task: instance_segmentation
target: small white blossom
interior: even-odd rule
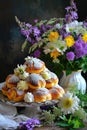
[[[66,51],[67,47],[65,41],[64,42],[61,38],[56,41],[58,42],[51,43],[53,42],[48,42],[50,43],[46,44],[46,46],[44,46],[44,53],[47,54],[55,50],[56,50],[62,54]]]
[[[19,76],[20,79],[24,79],[28,77],[29,75],[30,74],[25,71],[26,67],[26,65],[19,65],[18,63],[17,68],[14,69],[14,73],[18,76]]]
[[[59,23],[57,23],[54,27],[54,28],[58,28],[58,29],[62,28],[62,25]]]

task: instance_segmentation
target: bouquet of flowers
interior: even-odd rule
[[[47,55],[48,55],[49,59],[50,59],[56,64],[57,62],[58,69],[59,67],[62,72],[62,70],[66,70],[67,75],[68,74],[72,72],[80,69],[85,73],[87,70],[87,24],[86,20],[80,22],[76,19],[78,19],[77,8],[75,3],[74,0],[71,0],[70,2],[70,6],[69,6],[65,8],[66,10],[65,18],[52,18],[49,20],[44,20],[38,21],[37,19],[35,20],[33,25],[29,23],[22,22],[21,23],[17,17],[15,17],[17,22],[19,25],[21,29],[21,34],[26,38],[25,41],[22,46],[22,50],[26,49],[25,48],[25,47],[29,47],[29,54],[32,54],[33,52],[33,56],[38,57],[40,57],[43,53],[44,57]]]

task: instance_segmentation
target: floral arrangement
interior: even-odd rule
[[[29,54],[35,56],[33,57],[47,58],[54,63],[58,67],[60,71],[66,70],[67,75],[73,71],[80,70],[80,68],[83,72],[87,72],[87,24],[86,20],[79,22],[78,19],[77,8],[75,3],[74,0],[70,0],[70,6],[66,7],[66,13],[64,18],[52,18],[49,20],[42,20],[40,21],[36,19],[33,24],[22,22],[16,17],[15,17],[21,31],[21,34],[26,38],[24,43],[22,45],[22,51],[23,51],[27,48],[29,52]],[[75,87],[71,89],[73,90],[68,90],[58,101],[58,103],[53,105],[54,106],[43,106],[41,109],[40,117],[40,121],[41,125],[53,124],[62,127],[70,129],[68,130],[73,130],[73,129],[85,127],[85,122],[87,122],[87,109],[86,111],[87,105],[87,93],[83,94],[73,89],[78,89]],[[30,130],[30,122],[32,121],[27,121],[29,122],[21,123],[21,127],[25,127],[26,126],[25,130]]]
[[[87,24],[86,20],[85,20],[81,22],[77,21],[78,17],[76,4],[73,0],[70,1],[70,6],[69,6],[65,8],[66,10],[65,18],[52,18],[49,20],[42,20],[40,21],[36,20],[38,19],[34,20],[34,24],[33,24],[22,22],[21,23],[17,17],[15,17],[17,22],[20,27],[21,31],[21,33],[26,39],[22,46],[22,50],[23,50],[28,47],[29,47],[29,54],[30,54],[36,57],[41,57],[43,54],[43,57],[48,56],[56,65],[56,62],[58,67],[62,72],[62,70],[66,70],[67,74],[72,73],[70,72],[75,71],[81,69],[82,69],[84,73],[87,71],[87,63],[86,65],[87,57]]]

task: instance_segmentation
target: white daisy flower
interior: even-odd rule
[[[66,51],[67,47],[66,44],[65,40],[64,42],[60,37],[60,39],[53,43],[54,42],[50,42],[47,44],[46,45],[44,48],[44,53],[46,54],[51,52],[55,50],[55,49],[62,54]]]
[[[28,77],[29,75],[30,74],[25,71],[26,67],[26,65],[19,65],[18,63],[17,68],[14,69],[14,73],[18,76],[19,76],[20,79],[24,79]]]
[[[80,109],[79,108],[79,101],[80,101],[78,97],[73,95],[73,93],[67,92],[63,95],[64,96],[60,98],[59,106],[61,109],[61,110],[64,114],[68,114],[72,113],[72,115],[75,111],[76,110]]]
[[[17,68],[14,69],[14,73],[18,75],[19,74],[23,74],[24,70],[25,72],[26,66],[27,65],[19,65],[18,63]]]

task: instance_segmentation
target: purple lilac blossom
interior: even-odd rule
[[[65,28],[65,24],[59,31],[59,33],[62,37],[64,39],[65,38],[67,34]]]
[[[33,129],[36,125],[40,125],[40,121],[38,119],[32,118],[30,119],[29,119],[25,122],[21,122],[19,125],[19,129],[22,130],[22,129],[27,130],[33,130]]]
[[[32,30],[33,28],[34,36],[38,37],[40,34],[40,29],[39,31],[38,27],[33,27]]]
[[[43,23],[40,28],[41,28],[41,33],[43,33],[47,31],[46,27]]]
[[[36,27],[32,27],[32,26],[28,29],[26,29],[22,28],[21,30],[21,34],[25,36],[30,43],[33,44],[37,42],[38,42],[40,35],[40,29],[39,31],[38,27],[34,26]]]
[[[47,30],[48,29],[52,29],[53,27],[53,25],[48,25],[50,24],[46,25]]]
[[[71,11],[71,17],[72,21],[79,18],[78,17],[78,16],[76,12],[75,11]]]
[[[75,51],[75,54],[77,59],[82,57],[86,55],[87,55],[87,43],[85,43],[79,36],[78,41],[77,39],[73,47]]]
[[[77,8],[75,2],[72,0],[71,2],[71,6],[69,6],[65,8],[67,12],[66,13],[65,18],[65,22],[68,23],[73,21],[77,19],[78,19]]]
[[[36,19],[35,18],[34,23],[37,23],[38,21],[38,19]]]
[[[53,27],[54,26],[47,24],[49,25],[45,25],[43,23],[40,27],[41,32],[42,34]]]
[[[75,56],[76,55],[72,52],[68,52],[66,55],[67,60],[72,61],[74,60]]]
[[[29,28],[33,26],[32,25],[28,23],[26,23],[25,26]]]
[[[29,35],[29,31],[24,29],[23,27],[21,30],[21,34],[25,36],[27,39]]]

